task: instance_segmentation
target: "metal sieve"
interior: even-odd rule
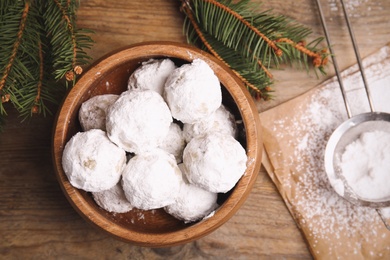
[[[349,119],[342,123],[332,134],[327,144],[325,152],[325,170],[331,185],[338,194],[355,205],[376,208],[380,214],[378,209],[390,206],[390,197],[379,200],[369,200],[359,197],[350,186],[343,175],[339,166],[339,161],[346,146],[358,138],[362,133],[377,130],[390,132],[390,114],[382,112],[375,112],[370,92],[368,86],[359,52],[345,6],[343,0],[340,0],[344,15],[351,39],[366,93],[371,112],[352,116],[350,108],[347,101],[346,93],[335,56],[333,54],[332,46],[321,6],[319,0],[317,0],[317,4],[321,20],[328,46],[342,94],[347,114]],[[379,214],[385,224],[386,222],[382,215]]]

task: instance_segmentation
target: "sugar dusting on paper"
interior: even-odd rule
[[[348,253],[352,252],[356,254],[360,252],[363,243],[375,243],[377,229],[373,228],[365,241],[339,241],[343,236],[354,237],[358,231],[363,229],[373,221],[378,222],[378,216],[374,210],[362,207],[356,207],[350,204],[336,194],[330,185],[324,169],[324,153],[327,139],[333,131],[347,116],[340,113],[343,108],[338,99],[331,99],[338,90],[335,85],[331,88],[324,89],[312,97],[311,103],[306,107],[306,112],[295,118],[286,118],[274,123],[274,132],[279,139],[287,132],[292,136],[290,145],[297,147],[291,159],[286,157],[285,166],[292,166],[290,175],[283,180],[282,186],[289,186],[291,181],[295,182],[295,193],[291,199],[291,203],[298,214],[299,225],[309,230],[307,234],[314,242],[312,246],[314,253],[321,255],[321,251],[316,251],[316,241],[325,240],[330,244],[327,254],[332,255],[332,251],[337,252],[345,246],[351,249]],[[293,134],[298,134],[297,139],[293,139]],[[293,124],[285,124],[290,120]]]
[[[274,165],[279,187],[285,193],[284,198],[297,223],[303,231],[310,245],[313,255],[317,257],[333,257],[337,259],[354,258],[378,258],[390,256],[390,231],[386,230],[377,213],[374,209],[355,206],[340,197],[333,189],[330,184],[324,168],[324,153],[328,139],[337,126],[347,119],[343,100],[337,83],[333,80],[328,82],[316,90],[292,112],[284,116],[277,116],[275,121],[267,123],[262,119],[263,123],[277,141],[280,149],[266,149],[273,165]],[[385,101],[386,97],[390,97],[390,62],[378,64],[389,51],[388,47],[380,51],[378,55],[365,62],[371,69],[365,72],[370,80],[371,87],[374,93],[374,101],[377,105],[379,111],[390,112],[390,105]],[[361,84],[352,84],[357,82],[359,77],[358,73],[354,73],[355,68],[351,68],[342,75],[350,75],[344,79],[344,83],[348,89],[349,100],[354,114],[368,112],[368,107]]]

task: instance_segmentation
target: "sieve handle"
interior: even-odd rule
[[[359,52],[358,46],[352,29],[344,2],[344,0],[340,0],[342,7],[349,32],[353,46],[353,47],[358,64],[362,78],[370,107],[371,112],[375,111],[371,95],[366,78],[363,65],[362,66],[362,61]]]
[[[320,2],[320,0],[316,0],[317,5],[319,12],[321,21],[324,31],[329,50],[334,66],[337,77],[339,83],[348,117],[348,118],[352,118],[351,110],[347,101],[347,98],[340,71],[332,47],[329,34],[325,20]],[[370,107],[371,112],[374,112],[374,108],[371,96],[365,75],[364,70],[356,41],[354,35],[345,6],[344,1],[340,0],[347,25],[353,46],[353,47],[360,71]]]

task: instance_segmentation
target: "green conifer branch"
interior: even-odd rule
[[[23,35],[25,31],[26,24],[30,8],[30,3],[25,1],[25,3],[17,1],[14,5],[7,5],[2,3],[3,10],[0,20],[1,24],[0,29],[0,43],[2,41],[0,55],[0,67],[2,72],[0,80],[0,98],[1,96],[0,111],[1,115],[6,113],[3,103],[8,102],[9,100],[13,101],[16,106],[20,107],[14,94],[17,89],[13,83],[16,79],[13,77],[24,75],[23,66],[16,66],[23,63],[18,55],[20,46],[22,42]]]
[[[84,50],[92,47],[93,42],[89,35],[90,31],[77,28],[76,23],[76,13],[78,6],[78,0],[26,0],[22,1],[6,0],[0,0],[0,53],[0,128],[7,113],[4,105],[12,104],[24,119],[34,114],[41,114],[45,115],[51,113],[47,103],[57,103],[60,99],[59,94],[63,93],[69,82],[74,85],[77,76],[82,72],[82,66],[87,64],[91,59]]]
[[[75,69],[78,66],[88,64],[90,58],[83,49],[91,47],[92,41],[84,35],[90,32],[88,31],[76,28],[76,12],[77,0],[66,1],[54,0],[48,2],[47,9],[44,14],[46,31],[50,33],[51,44],[53,47],[52,51],[53,59],[53,66],[55,70],[54,74],[56,79],[60,79],[66,76],[69,81],[73,81],[78,73]]]
[[[317,47],[322,38],[317,39],[310,44],[306,45],[303,40],[311,34],[311,30],[291,20],[284,16],[272,14],[270,10],[261,12],[248,0],[237,1],[227,0],[182,0],[182,10],[186,16],[183,28],[188,42],[210,52],[230,67],[243,81],[248,87],[252,94],[263,99],[270,99],[272,90],[270,86],[273,78],[270,69],[287,63],[308,69],[313,66],[323,73],[328,54]]]

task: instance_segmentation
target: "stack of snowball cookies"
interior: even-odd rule
[[[146,210],[162,208],[174,217],[187,223],[200,220],[212,213],[217,207],[217,193],[225,193],[232,189],[245,172],[247,159],[245,150],[237,140],[237,128],[234,116],[222,104],[221,84],[208,64],[199,58],[187,64],[177,67],[171,59],[164,59],[151,59],[143,63],[133,72],[128,81],[128,90],[119,95],[109,94],[95,96],[84,102],[79,111],[79,121],[83,131],[74,135],[65,146],[62,159],[62,165],[65,173],[73,186],[91,193],[96,203],[105,210],[115,213],[125,213],[135,208]]]

